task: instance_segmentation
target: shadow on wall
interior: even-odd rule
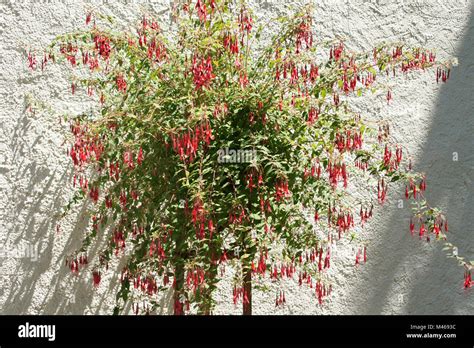
[[[106,246],[107,238],[97,238],[88,250],[89,266],[81,269],[78,276],[74,276],[64,262],[69,253],[78,249],[85,231],[88,231],[88,201],[84,202],[70,213],[70,223],[59,231],[67,236],[66,240],[58,242],[56,227],[58,220],[56,216],[62,212],[64,207],[62,196],[64,192],[63,187],[70,187],[73,174],[71,168],[58,177],[44,169],[47,164],[34,161],[30,164],[19,163],[17,171],[14,175],[14,180],[18,181],[23,178],[28,178],[26,188],[14,188],[9,198],[13,208],[12,227],[6,236],[10,244],[18,246],[21,241],[28,241],[28,246],[37,247],[37,259],[27,257],[15,259],[14,269],[10,269],[6,276],[9,293],[1,307],[1,314],[112,314],[116,293],[118,289],[120,271],[122,266],[120,261],[106,273],[111,276],[104,279],[100,291],[96,291],[92,284],[91,267],[97,259],[99,252]],[[30,131],[27,112],[24,112],[18,119],[10,145],[15,153],[23,153],[39,141],[40,135],[33,141],[33,145],[24,143],[21,139]],[[171,291],[161,298],[159,314],[168,314],[171,309]],[[32,193],[40,186],[42,191],[37,196]],[[37,221],[39,210],[47,211]],[[130,304],[126,305],[124,313],[130,312]],[[35,197],[31,204],[27,203],[31,197]],[[25,218],[18,218],[24,213]],[[48,201],[47,197],[54,197]],[[103,232],[103,236],[110,235]]]
[[[474,314],[474,293],[471,289],[465,290],[462,286],[464,269],[451,258],[447,258],[441,243],[429,243],[411,237],[408,231],[409,209],[397,209],[392,206],[393,214],[386,225],[378,231],[377,242],[372,248],[373,257],[367,265],[367,271],[362,282],[356,287],[355,293],[368,294],[356,307],[356,314]],[[451,76],[447,83],[441,86],[430,128],[422,145],[414,170],[427,173],[427,187],[426,196],[429,204],[445,211],[449,221],[448,239],[459,247],[459,256],[464,256],[469,260],[474,260],[474,192],[473,187],[474,157],[474,14],[471,12],[469,25],[456,53],[460,64],[451,71]],[[394,191],[393,196],[398,199],[402,195]],[[453,160],[457,153],[458,161]]]
[[[37,252],[29,257],[15,259],[16,263],[14,269],[10,269],[6,276],[9,293],[1,308],[1,314],[27,314],[31,313],[52,314],[82,314],[92,303],[93,291],[90,273],[90,267],[84,270],[78,278],[71,281],[71,273],[64,263],[68,251],[73,251],[78,244],[77,236],[82,236],[87,224],[84,218],[87,207],[87,203],[80,207],[77,217],[73,224],[74,228],[70,231],[61,231],[68,234],[68,238],[59,254],[54,256],[55,237],[57,220],[55,216],[61,212],[63,207],[62,199],[63,187],[69,187],[72,175],[71,171],[65,171],[58,180],[55,172],[51,173],[44,168],[47,164],[34,161],[30,164],[26,165],[19,163],[17,171],[13,176],[13,181],[18,182],[24,178],[29,178],[25,189],[14,186],[9,199],[15,212],[11,215],[12,229],[8,231],[7,238],[12,245],[19,246],[22,241],[27,241],[29,247],[37,248]],[[18,120],[12,135],[10,146],[15,154],[27,152],[27,147],[31,148],[39,141],[40,135],[31,144],[27,144],[22,140],[29,131],[30,124],[26,111]],[[100,245],[96,243],[89,253],[89,258],[96,257]],[[41,221],[37,221],[39,208],[48,212],[41,216]],[[105,296],[102,296],[95,312],[99,312]],[[38,195],[33,195],[38,186],[42,187]],[[25,219],[19,217],[26,210]],[[112,284],[107,293],[113,292]],[[47,200],[46,196],[53,197],[51,201]],[[50,280],[44,277],[51,273]],[[33,197],[33,201],[29,205],[29,198]],[[66,288],[67,284],[72,284],[71,288]]]

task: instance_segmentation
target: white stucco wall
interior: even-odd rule
[[[29,46],[39,49],[57,35],[83,26],[85,9],[95,8],[105,14],[111,15],[124,25],[132,25],[146,8],[162,15],[164,28],[169,24],[169,0],[120,2],[40,1],[0,0],[0,245],[4,251],[0,258],[0,314],[43,313],[79,314],[110,313],[114,305],[116,276],[108,272],[98,290],[93,290],[89,271],[78,277],[72,276],[64,264],[64,256],[80,244],[84,209],[68,219],[57,234],[54,214],[60,211],[70,193],[71,164],[64,154],[63,139],[56,119],[26,113],[24,95],[29,93],[48,101],[58,110],[76,112],[87,106],[86,99],[78,95],[71,97],[66,75],[51,65],[44,74],[27,70],[25,50]],[[474,258],[473,180],[474,158],[474,1],[468,0],[371,0],[313,0],[316,5],[316,31],[321,38],[345,38],[350,49],[369,49],[378,42],[399,40],[438,49],[439,57],[458,56],[459,63],[447,85],[436,85],[433,73],[412,75],[406,78],[400,77],[392,105],[388,107],[383,97],[358,103],[362,111],[372,117],[385,116],[390,121],[394,138],[407,146],[414,157],[415,169],[428,172],[428,199],[447,212],[450,225],[450,238],[459,246],[459,254]],[[319,306],[313,292],[292,282],[285,282],[287,306],[274,309],[274,290],[268,294],[254,291],[254,314],[474,314],[474,294],[462,289],[463,269],[445,257],[439,244],[421,242],[407,233],[409,208],[400,209],[395,205],[404,192],[392,187],[390,200],[384,210],[378,209],[364,236],[371,240],[368,263],[355,271],[353,264],[353,253],[341,246],[332,269],[334,290],[323,306]],[[257,17],[268,18],[289,13],[289,7],[303,4],[308,1],[253,0]],[[223,282],[219,289],[216,313],[240,313],[240,306],[234,309],[230,284]],[[5,256],[6,250],[18,250],[22,245],[39,249],[37,259]],[[460,160],[452,161],[454,151]],[[267,32],[275,29],[270,25]]]

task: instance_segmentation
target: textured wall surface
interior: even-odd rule
[[[64,266],[64,256],[78,246],[81,240],[85,206],[69,218],[57,233],[55,216],[70,196],[72,165],[64,154],[63,138],[57,120],[42,114],[25,113],[25,94],[30,93],[48,102],[57,110],[74,113],[89,107],[86,98],[79,93],[71,98],[67,74],[52,66],[44,74],[28,71],[25,51],[29,46],[38,50],[57,35],[83,26],[86,9],[94,8],[105,14],[113,16],[126,27],[134,24],[145,10],[161,15],[164,29],[170,24],[168,0],[123,2],[37,1],[1,0],[0,7],[0,252],[0,314],[39,313],[83,314],[110,313],[114,304],[116,277],[111,271],[107,273],[98,290],[93,289],[89,272],[77,278]],[[415,169],[428,173],[428,200],[447,212],[450,224],[450,238],[459,248],[459,254],[474,259],[473,175],[474,159],[474,2],[467,0],[397,0],[312,0],[316,5],[316,29],[318,36],[326,39],[345,38],[349,49],[367,50],[380,41],[401,41],[438,49],[439,58],[458,57],[459,63],[447,85],[436,85],[433,73],[397,77],[393,103],[388,107],[383,96],[376,96],[357,102],[362,114],[373,118],[386,117],[392,126],[394,139],[408,147],[414,159]],[[352,251],[341,242],[332,268],[334,292],[321,307],[310,289],[299,288],[296,282],[285,281],[287,306],[276,309],[274,305],[275,284],[268,284],[274,291],[254,293],[254,314],[474,314],[474,293],[462,289],[462,270],[453,259],[446,258],[440,244],[421,242],[408,233],[409,207],[400,208],[396,206],[404,191],[400,188],[391,187],[391,196],[384,210],[379,210],[363,235],[370,240],[367,264],[354,270]],[[308,1],[286,1],[254,0],[257,18],[265,19],[290,13],[292,5],[298,7]],[[233,307],[231,284],[225,281],[219,286],[217,313],[240,313],[240,308]],[[276,28],[271,22],[266,29],[268,33]],[[458,154],[458,161],[453,161],[453,153]]]

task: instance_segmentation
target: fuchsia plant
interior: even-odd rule
[[[353,230],[357,224],[363,225],[372,217],[374,206],[386,202],[390,182],[406,181],[405,197],[413,201],[414,215],[410,222],[411,234],[419,227],[419,238],[444,240],[448,249],[454,248],[447,240],[448,224],[443,212],[426,204],[423,194],[426,189],[426,175],[412,171],[411,162],[401,146],[392,142],[386,121],[373,126],[350,108],[350,97],[387,87],[378,81],[396,74],[436,70],[436,81],[446,82],[450,74],[451,63],[439,62],[431,50],[399,44],[381,44],[368,53],[351,53],[342,42],[324,42],[313,31],[312,12],[309,6],[290,18],[280,18],[281,30],[264,49],[256,49],[254,44],[260,37],[262,26],[255,29],[251,9],[243,3],[226,0],[188,0],[174,15],[177,33],[172,36],[163,32],[155,19],[145,15],[135,32],[115,32],[101,25],[104,18],[94,13],[86,14],[87,29],[58,37],[45,52],[41,65],[42,69],[50,62],[70,65],[81,73],[70,84],[73,95],[81,88],[98,101],[97,112],[67,117],[72,135],[68,153],[74,165],[73,185],[78,190],[66,210],[79,201],[90,199],[93,205],[92,228],[85,236],[82,247],[67,258],[66,263],[76,274],[86,267],[92,268],[93,285],[97,288],[112,256],[126,256],[126,266],[122,269],[115,313],[119,313],[130,302],[135,313],[150,313],[159,307],[158,295],[173,288],[175,314],[212,312],[215,302],[213,294],[229,263],[235,269],[233,303],[242,302],[244,315],[252,313],[252,283],[254,279],[268,277],[276,283],[283,278],[292,278],[313,289],[320,305],[332,290],[331,280],[326,271],[331,267],[331,246],[342,238],[349,238],[357,245],[354,264],[359,266],[368,260],[368,246]],[[218,157],[222,149],[249,151],[256,154],[249,161],[219,162]],[[107,234],[108,242],[93,265],[88,266],[87,251],[97,236]],[[372,178],[377,194],[371,188],[358,199],[348,184],[359,177]],[[455,255],[466,268],[464,287],[471,287],[470,264]],[[275,305],[286,304],[285,292],[277,291]],[[28,53],[28,65],[34,70],[37,66],[35,54]],[[389,104],[393,97],[391,90],[385,92]]]

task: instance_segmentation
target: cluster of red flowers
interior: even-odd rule
[[[97,187],[92,187],[90,190],[89,195],[90,197],[93,201],[95,203],[98,201],[99,197],[99,188]]]
[[[296,268],[294,264],[294,260],[291,261],[293,262],[288,265],[289,264],[282,263],[280,267],[280,272],[278,269],[277,265],[275,265],[270,269],[270,279],[277,279],[282,278],[286,276],[288,278],[292,278],[296,270]],[[272,272],[271,269],[272,269],[274,270]]]
[[[246,213],[244,208],[241,206],[240,206],[235,209],[235,210],[230,212],[229,215],[229,223],[232,224],[241,224],[244,219],[248,222],[249,218]]]
[[[343,188],[347,188],[348,181],[348,177],[347,168],[345,163],[336,163],[334,164],[330,161],[327,166],[326,170],[329,174],[329,181],[331,185],[335,188],[340,180],[344,181],[343,182]]]
[[[410,70],[423,69],[426,64],[429,63],[434,63],[436,58],[435,54],[433,53],[419,52],[421,51],[417,50],[416,51],[414,55],[414,58],[412,59],[407,63],[402,62],[401,68],[402,72],[407,72]]]
[[[209,87],[212,80],[215,76],[213,73],[212,61],[210,56],[206,57],[208,58],[199,57],[195,55],[193,58],[192,67],[193,81],[195,85],[196,90]]]
[[[353,216],[350,212],[345,213],[341,210],[340,210],[337,216],[337,220],[336,224],[338,228],[338,238],[341,239],[341,234],[347,232],[351,226],[354,227],[354,220]]]
[[[241,11],[238,21],[239,21],[240,28],[241,32],[245,32],[244,31],[248,34],[249,34],[253,26],[253,21],[252,19],[246,10],[242,8]]]
[[[368,219],[372,217],[373,213],[373,206],[372,204],[370,210],[367,209],[367,207],[363,209],[362,206],[361,206],[359,214],[361,221],[362,226],[364,223],[368,221]]]
[[[119,91],[125,93],[127,89],[127,84],[122,74],[120,74],[116,76],[116,84]]]
[[[134,279],[133,284],[135,289],[139,289],[143,292],[147,293],[149,295],[157,294],[158,288],[157,282],[154,276],[148,275],[150,276],[142,277],[138,276]]]
[[[251,193],[253,189],[259,187],[264,184],[263,177],[261,173],[257,173],[253,171],[246,175],[247,188],[248,188]]]
[[[193,268],[187,271],[186,279],[186,283],[187,287],[191,289],[194,293],[204,284],[205,278],[205,272],[202,268],[198,267]]]
[[[318,280],[315,287],[316,296],[320,305],[323,303],[323,298],[331,294],[332,290],[332,286],[330,283],[328,287],[326,284],[321,284],[323,283],[319,280]]]
[[[60,53],[64,55],[67,60],[69,61],[72,66],[76,66],[76,54],[78,50],[78,48],[70,43],[66,44],[68,45],[61,45],[60,48]]]
[[[278,296],[278,293],[277,293],[275,302],[276,306],[276,307],[281,306],[281,305],[286,304],[286,300],[284,291],[280,291]]]
[[[99,55],[105,60],[108,60],[111,52],[110,40],[107,36],[103,35],[97,35],[95,36],[94,37],[95,49],[98,50]]]
[[[431,231],[437,238],[443,227],[444,227],[445,232],[448,232],[448,224],[447,220],[442,218],[438,216],[439,217],[436,217],[432,227]],[[426,234],[426,239],[429,243],[430,239],[430,235],[427,232],[424,221],[420,221],[419,232],[419,238],[422,239]],[[412,236],[414,235],[415,225],[413,218],[410,221],[410,227],[409,225],[410,232]]]
[[[290,80],[289,82],[293,85],[298,83],[300,79],[306,84],[315,82],[319,75],[319,69],[317,65],[313,64],[308,67],[306,64],[300,67],[293,62],[284,62],[281,66],[277,66],[275,72],[275,80],[279,81],[282,77],[284,81],[289,76]]]
[[[93,158],[98,161],[103,152],[104,148],[102,144],[98,138],[90,138],[87,134],[87,127],[83,127],[78,119],[76,122],[70,126],[71,131],[75,138],[74,143],[69,151],[69,154],[75,166],[81,167],[89,162]]]
[[[202,141],[208,146],[214,138],[212,134],[212,130],[208,121],[207,120],[203,122],[192,131],[188,131],[180,136],[177,136],[173,134],[170,135],[172,141],[172,145],[174,150],[180,157],[181,161],[187,161],[191,162],[193,161],[198,150],[199,143]]]
[[[310,16],[304,18],[304,19],[299,25],[296,31],[296,49],[295,53],[298,54],[300,51],[302,47],[303,43],[305,43],[307,49],[311,48],[313,44],[313,35],[311,25],[312,27],[312,21]]]
[[[118,255],[118,253],[120,250],[124,250],[126,245],[125,242],[125,238],[124,234],[121,230],[117,229],[115,229],[112,238],[112,245],[116,246],[115,247],[115,254]]]
[[[240,287],[234,286],[233,293],[233,302],[235,306],[241,299],[245,304],[251,303],[250,302],[248,298],[248,294],[244,287]]]
[[[158,238],[154,240],[150,243],[149,252],[149,254],[148,252],[150,258],[157,257],[161,260],[164,260],[166,257],[165,250],[164,250],[162,242],[166,243],[166,236],[165,234],[163,241],[159,238]]]
[[[80,256],[75,258],[71,260],[69,260],[66,258],[65,264],[69,267],[72,273],[77,274],[79,271],[80,266],[84,266],[85,267],[88,263],[88,259],[86,255],[82,255]]]
[[[345,134],[343,134],[337,133],[335,137],[335,142],[336,146],[341,153],[345,151],[352,151],[360,149],[362,146],[362,134],[359,132],[354,132],[350,130],[347,130]]]
[[[331,47],[330,52],[330,60],[333,60],[337,61],[341,58],[343,50],[344,50],[344,45],[342,42],[338,44]]]
[[[206,5],[205,0],[197,0],[195,8],[196,8],[199,18],[201,22],[205,22],[207,20],[208,12]],[[216,6],[215,0],[210,0],[209,4],[211,9],[211,13],[214,13]],[[187,11],[187,8],[184,10]]]
[[[384,165],[389,168],[389,171],[393,171],[393,170],[398,168],[401,162],[403,154],[402,148],[399,146],[397,146],[395,152],[395,156],[391,156],[393,155],[392,150],[388,148],[388,145],[385,145],[384,152],[384,158],[383,156]]]
[[[253,261],[252,260],[251,266],[252,272],[258,274],[259,274],[262,276],[264,276],[267,269],[266,261],[268,258],[268,251],[265,247],[265,251],[260,253],[260,255],[257,267],[255,265]]]
[[[223,44],[224,48],[229,50],[232,54],[238,54],[239,52],[239,45],[237,37],[228,33],[225,33],[223,39]]]
[[[439,67],[438,66],[436,73],[436,80],[438,84],[440,77],[442,81],[446,83],[450,76],[450,69],[443,69]]]
[[[288,181],[285,179],[279,179],[275,185],[275,198],[277,202],[280,202],[281,200],[286,198],[290,196],[291,194],[288,187]]]
[[[410,181],[409,186],[406,186],[405,191],[405,197],[407,200],[410,196],[410,191],[412,194],[414,199],[418,198],[417,197],[417,192],[424,192],[426,189],[426,178],[423,178],[418,186],[411,180]]]
[[[155,61],[159,62],[166,58],[167,54],[166,48],[164,44],[160,42],[160,43],[157,44],[156,40],[154,37],[149,44],[148,47],[148,58],[152,60],[154,59]]]
[[[310,170],[305,169],[303,177],[306,180],[309,176],[313,177],[317,176],[318,180],[320,178],[321,174],[321,166],[318,160],[315,164],[313,164]]]

